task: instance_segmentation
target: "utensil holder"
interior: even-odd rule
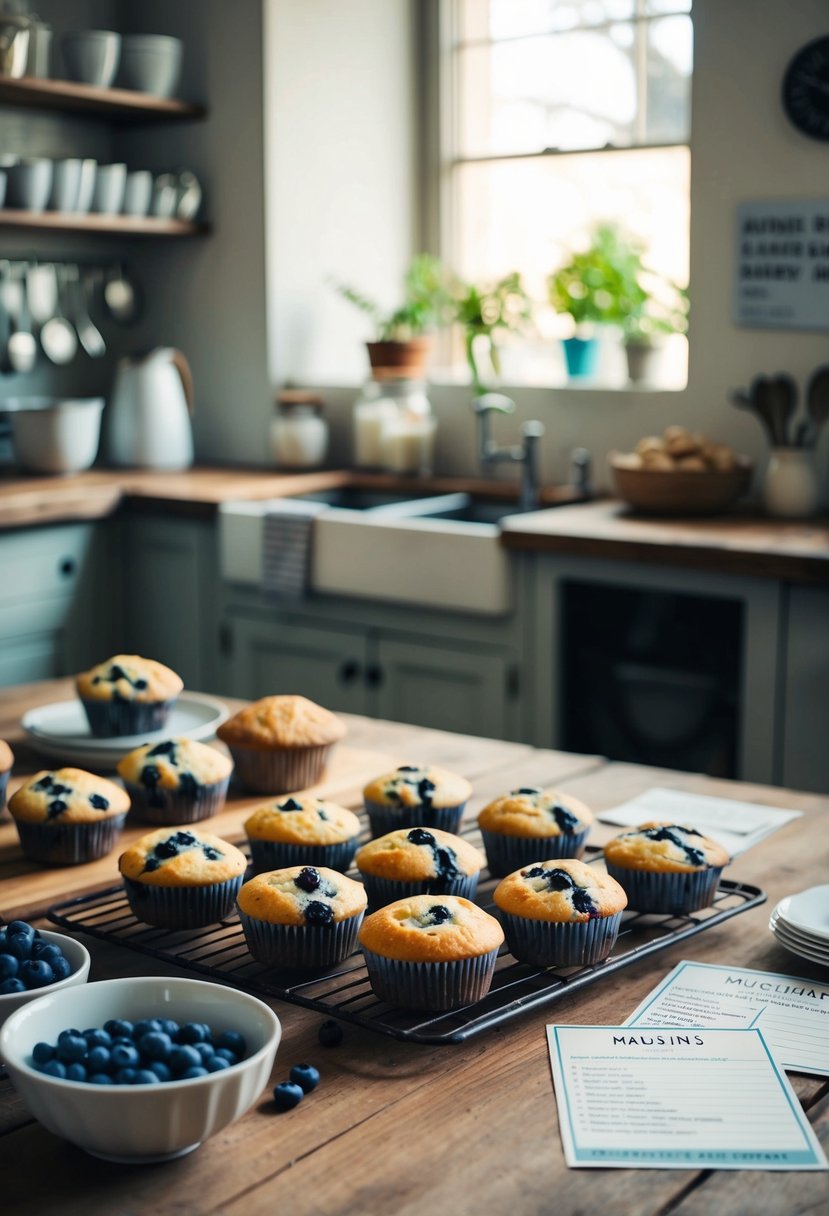
[[[819,500],[819,485],[811,451],[800,448],[772,448],[762,486],[762,499],[767,512],[771,515],[782,518],[803,518],[813,515],[817,509]]]

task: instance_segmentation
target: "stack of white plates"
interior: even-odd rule
[[[792,953],[829,969],[829,885],[820,885],[783,898],[771,913],[770,926],[771,932],[784,948]]]

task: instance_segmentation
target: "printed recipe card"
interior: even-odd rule
[[[606,1027],[555,1025],[546,1027],[566,1163],[572,1167],[699,1168],[774,1170],[817,1170],[829,1168],[824,1155],[786,1077],[771,1056],[759,1030],[681,1029],[674,1027]]]

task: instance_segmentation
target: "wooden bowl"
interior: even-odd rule
[[[638,457],[626,454],[610,453],[610,463],[617,494],[632,507],[647,513],[666,515],[714,515],[730,509],[749,487],[752,471],[752,462],[745,456],[737,455],[735,468],[727,471],[711,470],[671,470],[651,469],[638,465]]]

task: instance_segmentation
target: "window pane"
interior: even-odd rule
[[[645,0],[645,11],[650,15],[660,15],[682,13],[690,13],[692,6],[692,0]]]
[[[601,24],[614,20],[629,19],[634,15],[635,0],[462,0],[460,7],[459,34],[462,41],[489,39],[497,40]],[[671,1],[668,11],[678,11],[684,7],[683,0]]]
[[[655,21],[648,26],[646,130],[645,142],[679,142],[688,140],[690,130],[690,96],[693,55],[692,30],[690,19],[682,16]]]

